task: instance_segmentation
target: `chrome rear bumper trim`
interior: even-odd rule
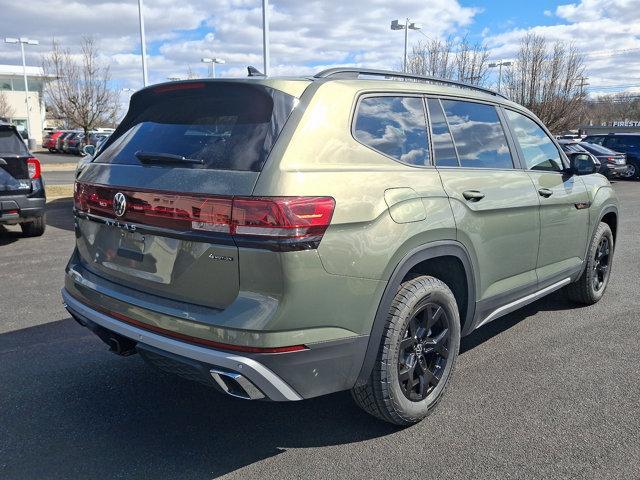
[[[201,347],[153,333],[125,323],[94,310],[74,298],[63,287],[62,292],[63,301],[70,313],[83,317],[107,329],[134,340],[171,353],[205,363],[212,366],[216,366],[238,372],[253,384],[270,399],[276,401],[293,401],[302,400],[301,396],[273,372],[260,363],[250,358],[222,351]]]

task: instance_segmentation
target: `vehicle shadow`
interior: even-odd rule
[[[74,231],[74,221],[72,212],[73,206],[73,198],[58,198],[47,203],[46,212],[46,224],[49,226],[69,231]]]
[[[22,234],[20,230],[16,231],[13,230],[9,230],[2,225],[0,225],[0,246],[8,245],[17,241],[22,238]]]
[[[314,448],[360,442],[398,432],[398,428],[373,419],[355,406],[347,391],[302,402],[282,403],[252,402],[231,398],[199,384],[161,373],[149,367],[137,356],[124,358],[108,353],[105,346],[88,331],[69,318],[0,335],[0,409],[2,432],[0,444],[3,460],[0,464],[0,476],[16,480],[38,478],[151,478],[210,479],[277,455],[291,448]],[[540,311],[576,308],[557,293],[483,327],[464,339],[461,355]]]
[[[290,403],[252,402],[228,397],[204,386],[161,373],[149,367],[137,356],[125,358],[108,353],[105,345],[70,318],[0,335],[0,378],[2,389],[0,396],[0,453],[0,477],[14,480],[40,478],[148,478],[211,479],[281,453],[290,448],[306,448],[353,443],[393,433],[397,428],[375,420],[356,407],[347,391],[307,401]]]

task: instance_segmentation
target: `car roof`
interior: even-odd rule
[[[145,91],[163,88],[180,83],[198,83],[202,82],[231,83],[249,83],[262,85],[279,90],[298,98],[303,94],[307,87],[313,83],[330,83],[338,82],[342,85],[351,87],[355,90],[374,89],[384,92],[401,92],[446,95],[485,100],[512,105],[523,108],[512,102],[505,96],[490,89],[457,81],[435,77],[409,74],[391,71],[347,67],[324,70],[312,76],[302,76],[276,77],[254,76],[238,78],[198,79],[165,82],[147,87],[134,94]]]

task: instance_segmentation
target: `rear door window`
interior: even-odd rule
[[[461,167],[506,169],[510,169],[514,167],[506,136],[495,107],[491,105],[471,102],[452,100],[440,100],[455,144]]]
[[[142,91],[132,98],[130,109],[120,126],[96,158],[96,163],[131,164],[136,165],[141,163],[136,156],[137,152],[166,154],[201,161],[203,164],[171,162],[170,166],[245,171],[261,171],[265,161],[295,104],[295,98],[280,91],[259,85],[212,82],[198,82],[163,86]]]
[[[606,147],[611,149],[615,151],[618,149],[624,152],[631,151],[636,152],[636,151],[640,152],[640,136],[624,135],[620,135],[618,136],[614,136],[606,137],[605,143]]]
[[[399,161],[410,165],[423,166],[430,164],[430,158],[423,100],[418,97],[388,96],[366,97],[360,101],[354,128],[354,137],[365,145]]]

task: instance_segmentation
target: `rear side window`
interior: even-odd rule
[[[458,166],[459,164],[454,144],[439,100],[437,99],[428,99],[427,101],[431,126],[431,130],[434,153],[435,164],[438,166]]]
[[[13,129],[0,127],[0,154],[11,155],[16,155],[23,156],[28,155],[28,151],[21,137]]]
[[[450,100],[441,100],[442,105],[456,148],[461,167],[509,169],[513,168],[513,163],[506,136],[496,110],[494,106],[470,102]]]
[[[355,125],[354,137],[363,144],[403,163],[420,166],[429,165],[430,161],[426,123],[423,100],[416,97],[385,96],[381,97],[367,97],[361,100],[359,104]]]
[[[554,143],[546,133],[539,125],[529,118],[519,113],[510,110],[506,110],[507,116],[517,141],[523,153],[527,168],[532,170],[553,171],[563,171],[563,166],[560,154]]]
[[[640,151],[640,136],[624,135],[614,136],[607,137],[605,143],[606,147],[613,150],[620,149],[624,151]]]
[[[604,136],[587,136],[583,141],[594,144],[603,145]]]
[[[135,154],[139,152],[167,154],[203,161],[203,165],[191,163],[171,163],[170,166],[246,171],[261,171],[265,161],[294,106],[295,98],[280,91],[259,85],[225,83],[221,82],[203,82],[162,86],[143,91],[132,98],[129,111],[107,146],[96,158],[96,163],[131,164],[136,165],[140,163]]]

